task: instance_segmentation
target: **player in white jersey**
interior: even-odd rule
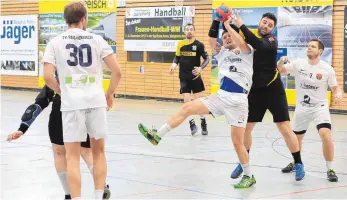
[[[296,134],[299,141],[300,151],[302,151],[302,141],[310,123],[313,121],[318,131],[323,144],[323,154],[326,161],[327,171],[327,179],[332,182],[337,182],[338,178],[332,166],[334,155],[334,146],[331,135],[331,123],[327,95],[327,90],[330,86],[334,96],[335,103],[340,103],[343,97],[342,92],[339,87],[336,80],[335,72],[331,65],[321,60],[320,57],[324,49],[324,45],[319,39],[312,39],[309,43],[307,53],[307,59],[300,59],[289,61],[287,56],[285,56],[280,59],[277,66],[281,74],[286,74],[290,73],[295,76],[296,102],[295,112],[293,122],[293,130]],[[293,163],[291,163],[281,171],[284,173],[288,173],[294,171]]]
[[[121,76],[121,70],[112,49],[102,37],[85,31],[87,24],[87,9],[85,3],[81,2],[72,2],[64,8],[64,18],[69,27],[67,31],[54,38],[48,43],[43,60],[44,64],[44,78],[47,85],[56,92],[61,94],[61,104],[64,145],[66,149],[67,163],[67,173],[69,188],[71,192],[71,197],[77,199],[81,197],[80,156],[80,142],[86,141],[88,132],[90,137],[93,156],[95,195],[95,199],[102,199],[107,170],[105,154],[105,140],[107,133],[107,124],[106,109],[112,108],[113,100],[113,94],[119,83]],[[104,61],[111,71],[111,76],[109,88],[105,94],[103,90],[103,78],[102,61]],[[55,78],[53,73],[57,70],[59,83]]]
[[[201,98],[185,103],[178,112],[169,119],[158,131],[155,129],[149,129],[142,124],[138,126],[139,130],[153,145],[157,145],[161,140],[169,131],[178,126],[188,117],[192,115],[211,114],[214,116],[224,115],[231,126],[231,137],[240,162],[244,168],[245,174],[243,178],[239,183],[234,185],[235,188],[250,188],[256,181],[251,171],[251,167],[249,163],[248,153],[243,144],[245,128],[247,122],[248,112],[248,100],[247,102],[248,91],[252,85],[253,65],[253,48],[245,42],[237,32],[229,26],[231,18],[225,23],[227,30],[223,35],[223,47],[215,52],[218,62],[219,72],[219,76],[221,84],[220,89],[216,94]],[[209,38],[214,49],[216,45],[216,38]]]

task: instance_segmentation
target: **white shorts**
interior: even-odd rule
[[[219,92],[211,96],[199,98],[202,102],[208,109],[214,117],[221,116],[219,115],[224,115],[230,125],[238,127],[242,127],[245,128],[247,123],[248,115],[248,104],[247,95],[243,94],[238,94],[230,93],[226,94],[225,92],[221,93]]]
[[[300,107],[296,107],[292,124],[293,130],[295,132],[300,132],[304,133],[308,128],[310,123],[313,121],[316,127],[320,124],[331,124],[331,121],[330,114],[328,106],[324,106],[326,107],[318,107],[309,109]]]
[[[87,138],[87,134],[89,134],[90,138],[99,139],[105,139],[107,135],[107,123],[106,108],[101,107],[99,108],[94,108],[84,109],[69,111],[62,111],[63,138],[64,142],[85,142]]]

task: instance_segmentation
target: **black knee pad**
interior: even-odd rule
[[[306,133],[306,130],[302,130],[304,131],[292,131],[297,135],[302,135]]]
[[[318,124],[317,127],[318,132],[321,128],[329,128],[327,129],[331,130],[331,124],[329,123],[321,123],[323,124]]]

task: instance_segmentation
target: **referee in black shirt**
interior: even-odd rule
[[[171,76],[176,68],[179,64],[180,93],[183,94],[185,103],[201,97],[203,95],[201,94],[205,89],[204,84],[201,77],[201,71],[206,67],[209,62],[208,55],[205,49],[204,44],[197,40],[196,40],[194,36],[195,28],[193,24],[185,24],[184,31],[186,38],[178,43],[176,50],[175,56],[174,60],[170,69]],[[204,116],[200,116],[201,120],[202,135],[208,135],[206,120]],[[198,129],[196,125],[193,116],[189,121],[190,125],[191,133],[194,137]],[[201,57],[205,60],[203,62],[201,65]]]
[[[304,178],[305,174],[301,158],[299,144],[296,136],[291,127],[285,90],[278,71],[277,70],[277,54],[278,42],[272,32],[276,25],[277,19],[273,13],[265,13],[262,17],[257,30],[251,30],[244,25],[239,15],[237,14],[234,20],[233,24],[239,28],[248,43],[255,49],[253,69],[254,70],[252,87],[248,96],[249,110],[248,122],[246,128],[244,144],[249,153],[252,142],[252,138],[251,133],[257,122],[261,122],[265,114],[266,110],[270,111],[273,117],[273,120],[279,130],[283,136],[288,147],[294,159],[293,167],[296,169],[296,180],[299,181]],[[243,171],[240,165],[231,173],[231,178],[236,178],[240,176]]]

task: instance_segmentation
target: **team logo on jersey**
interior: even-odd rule
[[[193,51],[196,51],[197,50],[197,46],[195,45],[193,45],[192,48]]]
[[[313,104],[309,101],[311,101],[311,99],[308,95],[304,95],[304,98],[302,102],[301,100],[301,105],[307,107],[313,107],[317,104]]]
[[[319,73],[316,75],[316,77],[319,81],[320,80],[322,79],[323,75]]]

